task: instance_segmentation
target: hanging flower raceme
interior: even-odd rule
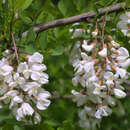
[[[122,14],[120,17],[121,20],[118,22],[117,27],[121,29],[121,30],[124,34],[125,35],[128,37],[130,37],[130,12],[125,12],[127,13]]]
[[[44,71],[48,70],[47,69],[46,65],[42,64],[43,60],[43,56],[40,53],[36,52],[34,54],[27,57],[27,61],[22,62],[18,64],[18,66],[14,68],[11,62],[13,59],[15,55],[11,54],[11,51],[7,50],[3,53],[5,57],[0,60],[0,95],[1,109],[4,104],[9,104],[9,109],[11,109],[13,114],[16,118],[16,120],[21,121],[23,121],[27,123],[32,123],[36,124],[40,122],[41,121],[41,117],[38,113],[39,110],[45,110],[50,104],[50,100],[48,99],[51,96],[49,92],[45,90],[42,86],[50,81],[48,80],[49,76]]]
[[[72,50],[71,58],[75,73],[74,78],[73,77],[72,82],[74,86],[78,86],[78,82],[82,87],[81,91],[80,92],[73,90],[72,91],[72,95],[73,93],[74,97],[73,101],[76,102],[78,107],[80,106],[84,106],[82,110],[79,113],[80,120],[78,124],[82,127],[86,127],[88,129],[96,129],[96,126],[99,125],[102,118],[103,117],[109,116],[112,112],[112,108],[116,103],[116,98],[120,99],[125,97],[126,93],[124,92],[124,88],[122,84],[128,77],[129,73],[127,71],[128,66],[130,66],[130,59],[128,50],[126,48],[122,47],[117,43],[115,42],[111,36],[100,37],[96,27],[96,31],[92,32],[92,38],[94,39],[89,40],[85,40],[78,42],[79,43],[73,48],[78,50],[76,51]],[[79,56],[77,56],[77,52],[79,53]],[[72,57],[72,56],[76,56],[77,57],[73,58]]]

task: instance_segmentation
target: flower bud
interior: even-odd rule
[[[98,29],[94,29],[96,30],[92,32],[92,36],[95,37],[98,35]]]
[[[109,41],[112,41],[113,40],[112,36],[108,35],[110,36],[107,37]]]

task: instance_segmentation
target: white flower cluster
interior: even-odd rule
[[[75,45],[73,52],[76,54],[71,54],[72,57],[72,55],[76,55],[76,59],[72,59],[72,63],[74,68],[75,74],[74,78],[72,80],[73,85],[76,86],[80,83],[82,87],[82,88],[79,93],[78,91],[72,90],[72,95],[73,93],[74,97],[73,101],[77,103],[77,106],[81,106],[84,107],[79,113],[80,120],[79,123],[81,127],[86,127],[89,129],[95,129],[98,124],[99,126],[101,119],[105,116],[109,116],[112,112],[111,107],[115,105],[116,103],[116,98],[120,99],[125,97],[126,93],[124,92],[124,88],[121,84],[125,81],[124,80],[128,79],[129,74],[127,71],[128,66],[130,66],[130,62],[129,53],[127,49],[123,47],[119,47],[121,46],[113,40],[111,36],[108,36],[107,40],[106,38],[104,44],[102,44],[102,40],[99,36],[98,39],[94,38],[94,40],[93,41],[89,40],[83,40],[83,43],[79,42]],[[95,37],[99,34],[98,33],[96,29],[96,32],[92,32],[92,36]],[[77,56],[77,52],[79,53],[80,51],[80,56]]]
[[[117,28],[120,28],[121,30],[124,34],[125,35],[128,37],[130,37],[130,12],[125,12],[127,13],[122,14],[120,17],[121,20],[117,23]]]
[[[6,57],[0,60],[0,105],[1,109],[4,104],[8,104],[9,105],[9,109],[11,109],[13,114],[16,118],[19,121],[23,121],[26,123],[32,123],[36,124],[40,122],[41,118],[38,112],[38,110],[45,110],[50,104],[50,100],[47,99],[51,96],[49,92],[42,88],[41,86],[48,83],[48,75],[43,71],[47,70],[47,68],[43,63],[42,65],[43,57],[41,54],[37,52],[27,58],[27,62],[22,62],[17,66],[19,67],[13,67],[15,66],[9,64],[11,61],[12,56],[11,55],[9,50],[7,50],[2,54]]]

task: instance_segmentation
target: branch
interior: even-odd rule
[[[97,14],[94,12],[87,12],[89,13],[84,13],[80,15],[70,17],[62,19],[55,20],[50,22],[44,23],[39,24],[35,25],[34,30],[37,34],[38,33],[45,30],[56,27],[61,26],[62,26],[78,22],[88,21],[87,20],[96,16]],[[109,6],[108,7],[99,9],[98,11],[98,13],[99,11],[98,16],[106,15],[104,14],[109,13],[115,12],[122,11],[124,10],[125,7],[126,9],[126,3],[124,2],[116,4],[115,5]]]
[[[50,98],[50,100],[63,99],[72,99],[76,96],[72,95],[68,95],[60,96],[52,95]],[[130,91],[127,91],[126,95],[127,93],[127,97],[130,97]]]

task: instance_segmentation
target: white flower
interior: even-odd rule
[[[95,116],[97,119],[101,119],[103,115],[104,116],[107,116],[111,114],[112,112],[112,110],[107,106],[102,106],[100,107],[99,107],[95,114]]]
[[[25,83],[25,79],[24,78],[19,76],[19,73],[15,73],[14,76],[14,81],[18,83],[20,85],[24,84]]]
[[[130,12],[128,12],[125,13],[127,17],[128,18],[130,19]]]
[[[5,4],[6,2],[6,0],[2,0],[2,3]]]
[[[78,84],[78,78],[80,77],[76,76],[72,79],[72,84],[75,86],[79,85]]]
[[[115,99],[110,96],[107,96],[106,99],[109,105],[114,106],[116,105]]]
[[[117,98],[124,98],[126,95],[126,93],[119,89],[114,88],[114,93]]]
[[[107,48],[103,48],[100,52],[98,52],[99,55],[103,57],[106,57],[107,55]]]
[[[11,108],[19,103],[22,103],[23,101],[22,97],[18,96],[16,96],[12,98],[9,108],[11,109]]]
[[[85,52],[81,52],[81,56],[83,60],[87,60],[88,62],[90,59],[90,58]]]
[[[72,100],[76,102],[77,106],[83,106],[84,108],[79,114],[80,119],[79,123],[81,127],[85,127],[88,129],[96,129],[96,127],[100,122],[103,116],[109,116],[112,112],[112,111],[108,106],[112,106],[116,105],[116,100],[113,96],[113,95],[118,98],[122,98],[126,96],[126,92],[123,92],[124,88],[121,84],[127,79],[130,74],[127,72],[127,68],[130,64],[129,52],[126,48],[122,47],[116,42],[115,42],[111,36],[107,37],[109,41],[106,40],[107,43],[103,45],[103,49],[99,50],[102,46],[101,41],[94,38],[98,35],[98,29],[97,31],[95,30],[92,34],[94,39],[86,40],[84,40],[82,46],[80,41],[79,44],[77,44],[76,48],[73,54],[73,62],[71,62],[74,68],[75,74],[74,73],[74,78],[72,80],[73,85],[76,86],[80,84],[82,88],[78,91],[72,90],[72,93],[74,96]],[[91,42],[91,44],[87,44],[87,42]]]
[[[112,39],[111,43],[113,46],[117,48],[120,47],[120,44],[117,43],[113,40]]]
[[[22,86],[20,87],[26,92],[28,92],[29,96],[34,95],[36,95],[38,91],[38,89],[39,89],[41,85],[39,83],[35,82],[28,82]]]
[[[31,56],[30,56],[28,60],[29,64],[38,63],[42,63],[43,59],[43,57],[40,53],[36,52]]]
[[[9,87],[11,87],[12,88],[17,86],[18,85],[23,85],[25,83],[25,79],[22,77],[20,77],[19,73],[15,73],[13,76],[13,80],[15,80],[9,83]]]
[[[2,95],[7,92],[8,88],[7,84],[3,82],[0,84],[0,95]]]
[[[28,66],[26,62],[22,62],[24,63],[20,63],[18,66],[17,72],[20,73],[22,73],[26,70],[28,70]]]
[[[77,59],[79,62],[80,52],[81,51],[80,46],[81,42],[79,41],[77,41],[75,45],[74,46],[74,47],[71,52],[69,56],[69,63],[73,65],[73,67],[76,61],[77,63]],[[71,48],[71,45],[70,46]]]
[[[106,84],[109,85],[107,86],[114,85],[114,81],[113,83],[114,78],[114,74],[111,72],[106,72],[104,75],[104,79],[106,80]]]
[[[35,53],[31,56],[27,58],[28,62],[22,62],[17,66],[15,66],[16,71],[15,69],[14,71],[13,67],[9,65],[14,63],[11,61],[15,59],[15,54],[11,54],[14,52],[7,50],[2,54],[6,57],[0,60],[0,103],[0,108],[2,108],[3,104],[7,104],[12,111],[13,115],[16,116],[17,121],[22,121],[30,124],[34,123],[35,124],[39,123],[41,120],[39,113],[35,112],[34,114],[34,109],[31,107],[30,102],[35,108],[37,107],[38,109],[43,110],[47,108],[50,104],[50,100],[46,99],[50,97],[50,93],[42,88],[42,85],[48,83],[48,78],[49,78],[48,74],[44,73],[43,71],[47,70],[47,67],[43,64],[41,64],[43,60],[43,56],[41,54],[37,52]],[[31,116],[30,118],[26,118],[26,116]]]
[[[98,35],[98,31],[93,31],[92,34],[93,37],[96,37]]]
[[[83,33],[85,30],[81,29],[74,29],[76,30],[71,29],[70,32],[73,32],[72,40],[74,38],[81,37]]]
[[[92,72],[93,74],[94,70],[94,62],[93,61],[91,62],[86,62],[84,65],[84,71],[87,73],[91,73]]]
[[[119,61],[127,59],[129,57],[129,53],[127,49],[123,47],[120,47],[118,50],[119,57],[118,55],[116,59],[117,60]]]
[[[95,112],[95,108],[90,107],[86,106],[85,105],[84,109],[79,112],[80,121],[79,122],[80,127],[85,127],[87,129],[91,129],[92,128],[94,130],[98,127],[96,126],[99,125],[100,121],[99,119],[95,119],[94,117],[96,116],[94,116]],[[90,116],[91,114],[92,118]]]
[[[101,90],[105,90],[106,88],[106,86],[104,85],[100,85],[96,83],[94,83],[95,89],[93,90],[93,94],[97,95],[102,96]]]
[[[0,100],[5,100],[6,98],[7,101],[18,95],[19,92],[15,90],[11,90],[7,92],[7,94],[6,92],[4,96],[0,97]]]
[[[31,79],[37,81],[40,79],[41,74],[38,72],[32,71],[31,74]]]
[[[85,109],[81,109],[83,110],[79,111],[79,117],[83,120],[87,120],[87,115],[86,117],[87,111]]]
[[[17,111],[16,119],[19,121],[23,120],[21,119],[24,118],[26,115],[31,116],[32,116],[34,112],[33,108],[29,105],[31,104],[25,103],[22,104],[22,105]]]
[[[6,64],[0,67],[0,75],[5,76],[9,75],[13,70],[13,67],[10,66]]]
[[[30,75],[30,72],[28,64],[25,62],[21,63],[18,65],[17,73],[18,72],[19,73],[23,73],[24,77],[24,78],[28,79]]]
[[[41,74],[40,78],[39,83],[43,84],[47,84],[49,82],[48,78],[49,78],[48,74],[44,73],[41,73]]]
[[[87,99],[87,96],[80,93],[74,90],[72,90],[72,94],[74,95],[73,101],[77,103],[77,106],[80,106],[86,103]]]
[[[8,50],[6,50],[1,54],[4,56],[9,56],[10,54],[10,50],[6,49]]]
[[[4,77],[4,82],[8,83],[8,84],[13,81],[13,77],[11,73],[9,74],[8,75]]]
[[[130,31],[128,31],[126,35],[126,36],[130,38]],[[129,40],[129,42],[130,42],[130,41]]]
[[[79,126],[85,128],[90,129],[91,127],[90,121],[88,120],[80,120],[79,122]]]
[[[78,85],[78,81],[84,88],[86,85],[85,81],[86,82],[84,75],[83,77],[82,77],[78,75],[76,75],[72,80],[73,85],[76,86]]]
[[[49,92],[47,91],[42,91],[42,92],[38,94],[37,99],[37,104],[36,105],[39,110],[43,110],[47,109],[47,108],[50,104],[50,100],[46,99],[49,98],[51,96]]]
[[[116,67],[116,72],[115,77],[119,77],[120,75],[121,78],[125,78],[125,77],[127,73],[127,71],[126,70],[122,68]]]
[[[28,33],[28,31],[22,33],[22,37],[26,37]]]
[[[36,124],[40,123],[41,119],[41,116],[36,112],[34,116],[34,124]]]
[[[123,61],[119,61],[118,64],[120,67],[125,68],[129,67],[130,65],[130,58],[127,59]]]
[[[48,78],[49,78],[48,74],[44,73],[36,72],[37,71],[32,71],[31,74],[31,79],[35,81],[37,81],[42,84],[47,84],[48,82]]]
[[[98,77],[95,75],[91,76],[89,79],[88,77],[88,82],[90,82],[90,83],[98,81]]]
[[[112,70],[111,67],[111,63],[109,59],[107,57],[106,60],[106,70],[112,71],[110,70]]]
[[[75,69],[73,70],[76,71],[76,74],[83,74],[84,71],[84,65],[83,62],[81,62],[76,65]],[[77,70],[77,71],[76,70]]]
[[[34,64],[33,66],[32,64],[31,70],[34,71],[41,72],[47,70],[47,67],[43,64]]]
[[[30,70],[24,70],[23,73],[25,79],[29,79],[30,75]]]
[[[84,39],[82,46],[83,49],[88,52],[93,51],[91,50],[95,47],[94,46],[93,44],[89,45],[87,45],[87,41],[85,40]]]
[[[129,30],[129,25],[128,25],[130,22],[130,12],[126,12],[126,13],[121,15],[120,18],[121,20],[118,22],[117,27],[121,29],[121,30],[124,34],[125,35],[127,36],[127,34]]]

